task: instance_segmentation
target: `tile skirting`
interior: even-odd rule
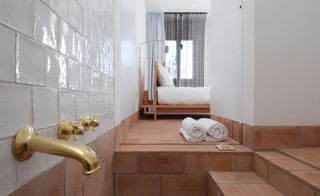
[[[254,126],[241,123],[228,119],[213,115],[210,117],[215,120],[224,124],[229,131],[229,137],[230,137],[240,142],[244,145],[252,149],[257,150],[266,150],[282,148],[287,147],[320,147],[320,126]]]

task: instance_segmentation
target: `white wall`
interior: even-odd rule
[[[242,53],[243,55],[242,70],[242,107],[242,122],[250,125],[254,125],[255,116],[254,112],[255,96],[255,0],[243,0],[243,10],[242,8],[243,16],[243,36],[242,34],[243,39]]]
[[[115,14],[115,48],[115,62],[116,66],[115,75],[115,124],[119,124],[124,119],[138,111],[139,107],[139,70],[137,52],[137,44],[145,40],[146,19],[145,0],[122,0],[115,3],[115,6],[118,13]]]
[[[239,7],[241,0],[213,0],[211,6],[211,28],[212,32],[211,62],[211,76],[212,78],[210,82],[212,99],[211,103],[212,113],[225,118],[241,121],[241,96],[242,52],[242,37],[241,33],[242,29],[241,18],[241,11]]]
[[[32,126],[38,134],[46,137],[57,138],[58,123],[63,120],[75,121],[86,115],[97,116],[100,120],[100,125],[96,132],[86,132],[78,142],[86,144],[95,139],[103,133],[111,129],[113,125],[113,74],[109,71],[113,69],[112,30],[113,0],[90,1],[86,2],[73,0],[66,1],[14,0],[1,0],[0,5],[0,119],[0,163],[1,167],[0,178],[0,195],[6,195],[18,187],[22,186],[36,176],[62,161],[61,157],[36,152],[28,161],[17,161],[12,154],[12,141],[14,136],[20,128]]]
[[[320,80],[320,15],[320,1],[316,0],[300,1],[302,0],[281,0],[277,1],[261,0],[256,0],[255,13],[256,48],[255,63],[256,67],[255,74],[255,125],[320,125],[320,92],[319,88]]]
[[[148,12],[210,12],[210,5],[211,1],[209,0],[196,0],[198,1],[192,0],[146,0],[146,7]]]

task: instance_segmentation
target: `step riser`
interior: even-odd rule
[[[302,195],[311,196],[318,196],[318,194],[319,190],[315,187],[313,187],[306,182],[298,178],[290,173],[290,171],[287,171],[271,162],[268,160],[256,154],[254,156],[254,172],[260,177],[266,181],[270,184],[280,192],[285,195],[292,196],[298,196]]]
[[[245,153],[233,152],[203,153],[185,153],[155,152],[151,153],[145,152],[116,152],[114,156],[115,189],[116,189],[117,196],[126,195],[125,193],[133,193],[136,195],[156,195],[154,196],[178,195],[189,196],[187,195],[207,196],[207,175],[208,171],[253,171],[253,156],[252,152]],[[130,186],[129,183],[134,183],[136,186]],[[145,185],[149,183],[148,187]]]

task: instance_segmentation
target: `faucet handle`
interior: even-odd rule
[[[92,131],[96,131],[96,128],[99,126],[100,122],[98,118],[95,117],[91,119],[91,121]]]
[[[73,133],[73,126],[71,122],[69,121],[61,121],[59,124],[58,131],[57,135],[59,139],[68,140]]]
[[[85,131],[88,131],[90,129],[91,125],[91,120],[89,116],[84,116],[84,117],[80,119],[80,123],[84,128]]]
[[[73,125],[73,130],[74,140],[78,140],[79,139],[79,135],[84,135],[84,130],[86,129],[80,124],[82,123],[78,123]]]

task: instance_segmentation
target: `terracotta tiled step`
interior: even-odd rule
[[[320,170],[320,148],[292,148],[288,149],[279,149],[280,152],[295,159],[307,164],[315,168]]]
[[[283,195],[271,186],[265,181],[252,172],[209,172],[208,181],[208,196],[277,196]]]
[[[154,174],[169,173],[173,174],[180,173],[190,173],[205,174],[209,171],[253,171],[253,152],[249,149],[241,145],[235,145],[236,150],[227,152],[225,151],[220,151],[213,145],[158,145],[120,145],[116,148],[114,158],[115,168],[115,173],[156,173]]]
[[[208,171],[253,171],[253,152],[249,149],[241,145],[235,145],[236,150],[227,152],[220,151],[213,145],[120,145],[116,147],[114,157],[114,164],[115,184],[117,196],[125,195],[168,196],[207,196],[207,175]],[[134,183],[128,187],[128,183]]]
[[[269,183],[280,192],[284,194],[290,196],[298,196],[302,195],[311,196],[318,196],[320,189],[320,171],[306,164],[288,156],[279,152],[273,151],[268,152],[254,152],[254,171],[262,178]]]

